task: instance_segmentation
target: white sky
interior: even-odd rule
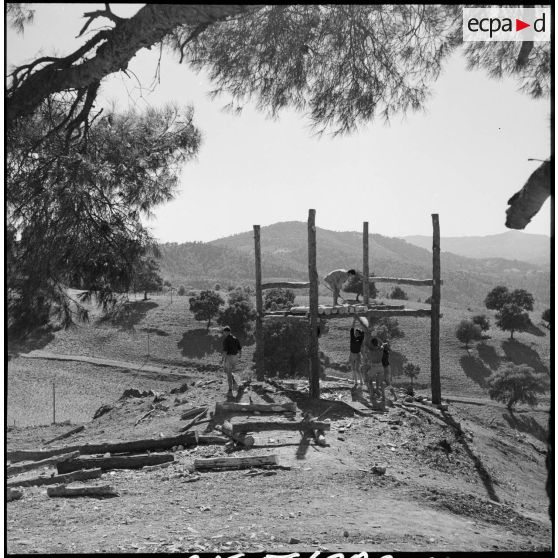
[[[535,100],[518,92],[514,80],[493,81],[482,71],[467,72],[462,56],[453,56],[435,85],[425,113],[412,113],[385,126],[381,121],[363,126],[360,132],[339,138],[313,136],[304,115],[286,110],[276,122],[248,106],[239,117],[222,111],[227,98],[209,99],[210,84],[203,76],[197,76],[185,65],[179,65],[176,56],[163,53],[160,83],[152,93],[139,90],[137,80],[118,74],[102,82],[100,105],[113,99],[121,109],[173,102],[195,106],[195,123],[204,136],[197,160],[185,165],[177,198],[155,211],[156,217],[147,223],[160,242],[206,241],[252,229],[253,223],[265,226],[280,221],[306,221],[309,208],[315,208],[317,226],[333,230],[362,230],[362,221],[370,221],[370,232],[390,236],[431,234],[431,213],[440,213],[441,236],[469,236],[503,233],[507,199],[520,188],[539,163],[526,161],[530,158],[544,159],[550,155],[550,100]],[[39,54],[67,54],[83,41],[75,39],[85,21],[82,13],[103,8],[103,4],[35,4],[35,21],[22,36],[7,30],[7,61],[9,66],[31,60]],[[160,49],[150,51],[142,50],[128,66],[146,88],[152,83]],[[550,204],[549,200],[527,228],[526,233],[550,234]],[[140,5],[112,5],[114,12],[122,16],[132,15]],[[98,28],[106,20],[99,20],[93,28]]]

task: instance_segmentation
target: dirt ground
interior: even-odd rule
[[[354,402],[348,382],[322,382],[322,402],[311,406],[304,394],[306,382],[253,382],[236,396],[241,402],[297,402],[299,420],[304,410],[331,422],[324,448],[296,430],[255,431],[256,444],[250,449],[235,448],[231,454],[225,445],[202,445],[175,451],[171,466],[147,469],[106,471],[100,479],[84,482],[91,485],[108,483],[118,490],[118,498],[49,498],[44,487],[24,487],[22,499],[7,503],[7,553],[184,552],[357,550],[376,551],[549,551],[552,543],[546,493],[545,440],[549,413],[522,409],[510,415],[504,406],[451,403],[443,414],[427,404],[415,408],[405,404],[402,390],[395,405],[384,413],[371,411],[365,397]],[[165,394],[158,409],[135,427],[135,421],[152,408],[154,395],[115,400],[112,410],[85,424],[85,430],[63,441],[65,446],[100,441],[119,441],[174,435],[187,423],[179,418],[186,409],[206,404],[212,412],[216,402],[225,400],[225,384],[221,376],[205,371],[202,379],[189,379],[185,393]],[[202,457],[266,455],[277,454],[281,468],[204,472],[193,471],[194,459]],[[7,450],[43,447],[46,440],[70,429],[70,425],[8,428]],[[220,435],[214,428],[224,417],[213,417],[193,428],[199,432]],[[374,466],[385,467],[385,474],[378,474]],[[460,425],[462,434],[447,422]],[[218,382],[203,386],[214,377]]]

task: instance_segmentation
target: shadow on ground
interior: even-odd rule
[[[8,359],[23,353],[24,354],[34,350],[38,350],[42,349],[50,343],[55,337],[52,328],[48,327],[38,329],[27,336],[13,339],[8,338]]]
[[[549,374],[549,368],[542,362],[538,353],[526,345],[516,340],[510,340],[503,341],[502,347],[508,359],[516,365],[525,364],[533,368],[536,372]]]
[[[486,381],[492,372],[490,368],[486,367],[481,359],[470,355],[460,357],[460,363],[466,375],[483,388],[487,385]]]
[[[527,433],[533,436],[542,442],[547,443],[549,438],[549,430],[542,425],[532,416],[521,416],[513,412],[504,412],[502,416],[511,427],[521,432]]]
[[[500,364],[501,360],[497,353],[495,349],[492,345],[488,345],[484,343],[477,344],[477,349],[480,359],[492,370],[497,370]]]
[[[168,336],[169,334],[163,330],[161,330],[157,328],[142,328],[141,331],[159,336]]]
[[[546,333],[537,326],[534,323],[530,322],[525,332],[539,337],[545,337]]]
[[[183,356],[190,357],[199,358],[215,352],[220,352],[222,348],[222,338],[214,336],[205,329],[201,328],[201,329],[190,330],[183,334],[182,338],[177,344]]]
[[[158,304],[152,301],[140,300],[142,301],[130,301],[126,303],[120,308],[116,314],[109,314],[98,319],[100,323],[108,322],[122,330],[127,331],[134,330],[136,325],[138,325],[145,317],[148,311],[158,306]]]

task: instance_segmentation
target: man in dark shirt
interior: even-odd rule
[[[357,388],[358,383],[360,383],[360,387],[363,388],[363,377],[360,369],[361,363],[361,348],[364,338],[364,333],[359,329],[354,328],[355,323],[353,321],[353,326],[350,330],[350,360],[349,360],[352,371],[354,383],[353,389]]]
[[[223,351],[223,358],[224,368],[227,375],[228,387],[228,391],[227,395],[232,395],[232,391],[234,387],[235,381],[232,373],[235,371],[242,349],[239,340],[231,334],[230,326],[225,326],[223,330],[224,336],[222,353]]]

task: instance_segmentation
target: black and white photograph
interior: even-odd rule
[[[365,557],[371,555],[535,552],[550,556],[554,546],[554,9],[549,5],[367,4],[149,4],[145,3],[5,3],[4,8],[4,383],[4,554],[185,554],[191,556]]]

